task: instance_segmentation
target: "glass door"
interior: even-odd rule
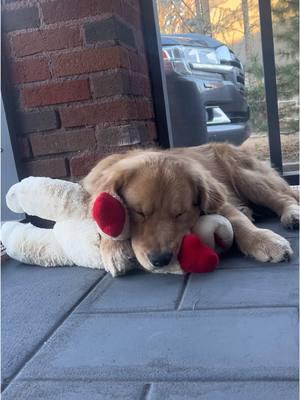
[[[161,69],[165,83],[164,92],[167,98],[164,105],[168,110],[173,131],[181,125],[172,116],[172,109],[181,112],[183,108],[198,111],[201,101],[205,111],[205,116],[199,117],[197,124],[202,126],[197,135],[203,136],[196,144],[201,144],[205,141],[226,141],[249,148],[258,157],[268,161],[291,182],[297,184],[299,175],[299,90],[298,86],[299,64],[299,40],[298,36],[299,24],[299,7],[298,0],[157,0],[152,3],[156,13],[156,30],[162,58]],[[179,76],[181,86],[183,80],[196,82],[200,94],[188,99],[184,90],[172,91],[169,83],[171,74]],[[174,99],[176,95],[180,100],[180,107]],[[176,135],[172,132],[170,143]]]
[[[7,192],[11,186],[19,181],[17,174],[11,143],[4,109],[2,99],[1,97],[1,221],[3,222],[8,220],[23,219],[25,215],[21,214],[16,214],[12,212],[7,208],[5,198]]]

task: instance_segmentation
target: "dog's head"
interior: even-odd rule
[[[105,191],[114,192],[122,198],[128,209],[130,219],[132,247],[139,262],[144,268],[151,271],[168,266],[177,256],[183,236],[190,231],[202,213],[216,212],[225,200],[221,185],[201,165],[194,161],[186,158],[175,156],[166,151],[135,151],[123,156],[113,155],[102,161],[93,169],[83,182],[84,186],[91,195],[93,200],[100,192]]]

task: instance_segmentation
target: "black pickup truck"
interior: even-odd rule
[[[225,141],[236,144],[240,144],[246,140],[250,134],[249,128],[247,123],[249,119],[249,108],[245,96],[245,80],[243,66],[232,50],[222,43],[207,36],[196,34],[179,34],[175,35],[162,35],[161,40],[172,126],[173,136],[177,146],[186,146],[214,141]]]

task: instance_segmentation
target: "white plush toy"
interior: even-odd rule
[[[74,265],[93,268],[106,269],[102,262],[100,247],[101,235],[116,240],[128,239],[130,235],[129,222],[126,208],[120,199],[105,192],[99,194],[90,211],[89,196],[80,184],[73,183],[57,179],[29,177],[12,186],[6,196],[7,206],[16,213],[24,213],[56,222],[53,229],[44,229],[33,226],[31,223],[7,222],[2,225],[2,241],[9,256],[21,262],[43,266],[69,266]],[[219,252],[230,247],[233,241],[233,233],[231,225],[227,219],[218,215],[206,215],[200,217],[191,234],[184,236],[176,265],[158,269],[154,272],[171,272],[175,273],[194,272],[210,272],[218,265],[218,256],[215,250]],[[120,273],[115,268],[108,271],[114,276]]]

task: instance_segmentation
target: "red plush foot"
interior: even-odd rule
[[[211,272],[216,268],[219,263],[219,258],[217,254],[209,247],[206,244],[202,243],[198,236],[193,234],[189,234],[184,236],[182,242],[180,251],[178,255],[178,260],[182,269],[186,272],[198,273],[202,273]]]
[[[92,212],[92,216],[95,221],[102,232],[109,236],[113,238],[120,236],[124,228],[126,220],[126,212],[121,202],[117,199],[108,193],[102,192],[96,199],[93,205]]]

